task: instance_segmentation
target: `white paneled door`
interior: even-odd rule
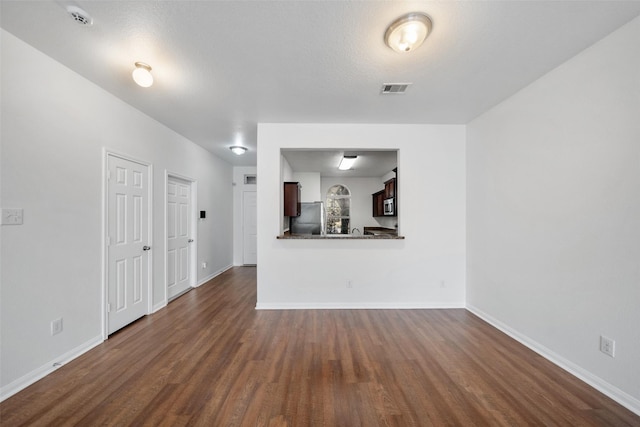
[[[243,265],[257,265],[257,212],[256,191],[247,191],[243,193]]]
[[[110,334],[148,313],[149,301],[149,230],[149,166],[112,155],[107,155],[107,297],[107,332]]]
[[[169,177],[167,183],[167,280],[168,298],[172,299],[190,289],[192,285],[191,271],[193,238],[191,236],[192,216],[191,199],[191,182],[174,177]]]

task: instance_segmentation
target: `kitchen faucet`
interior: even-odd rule
[[[358,235],[361,235],[361,233],[359,229],[357,228],[353,228],[351,232],[351,234],[354,234],[355,231],[359,232],[358,233]]]

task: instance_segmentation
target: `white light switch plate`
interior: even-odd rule
[[[1,208],[1,225],[23,225],[23,209],[19,209]]]

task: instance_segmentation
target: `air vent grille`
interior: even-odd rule
[[[381,90],[381,94],[404,94],[408,88],[412,83],[384,83]]]

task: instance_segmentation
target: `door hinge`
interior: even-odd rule
[[[109,302],[107,305],[107,313],[110,313],[111,311],[111,305]]]
[[[107,170],[107,180],[110,180],[111,178],[111,171],[109,170]]]
[[[106,241],[108,242],[106,242],[109,247],[111,244],[111,237],[109,236],[107,236]]]

